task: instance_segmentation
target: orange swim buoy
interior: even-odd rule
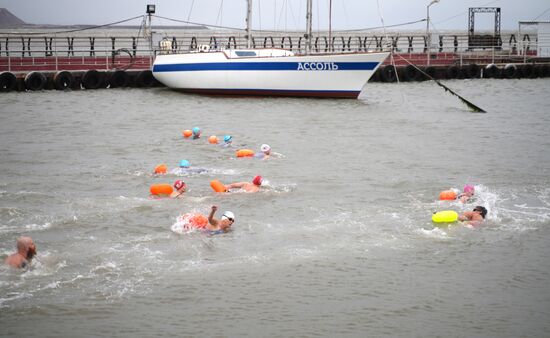
[[[236,156],[239,157],[253,157],[255,153],[253,150],[249,149],[240,149],[236,151]]]
[[[192,131],[190,130],[184,130],[183,132],[183,136],[186,138],[188,138],[192,136]]]
[[[208,142],[211,144],[216,144],[218,143],[218,139],[217,136],[213,135],[208,138]]]
[[[227,192],[227,190],[224,184],[223,184],[218,180],[212,180],[210,183],[210,185],[215,192]]]
[[[165,164],[161,164],[157,166],[156,166],[154,170],[154,173],[157,174],[166,174],[167,172],[167,166]]]
[[[208,218],[205,216],[201,214],[189,213],[187,213],[181,216],[180,217],[180,221],[183,222],[183,227],[186,229],[203,229],[207,226],[208,222]]]
[[[439,196],[440,200],[455,200],[457,196],[455,191],[451,190],[444,190],[446,191],[442,191]]]
[[[165,183],[161,183],[163,184],[154,184],[150,186],[150,193],[153,195],[158,196],[165,195],[169,195],[173,192],[173,188],[172,185]]]

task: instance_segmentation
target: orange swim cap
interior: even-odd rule
[[[154,170],[154,173],[157,174],[166,174],[167,172],[167,166],[165,164],[161,164],[157,166],[156,166]]]

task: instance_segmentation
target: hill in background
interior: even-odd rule
[[[27,25],[27,24],[16,16],[11,13],[10,11],[5,8],[0,8],[0,28],[8,28],[19,27]]]

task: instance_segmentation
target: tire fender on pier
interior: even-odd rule
[[[504,78],[509,78],[507,79],[515,78],[517,75],[518,71],[516,65],[512,64],[507,64],[504,68],[502,74]]]
[[[16,77],[13,73],[9,72],[1,72],[0,75],[0,91],[3,92],[9,92],[15,90],[17,85],[17,81]]]
[[[153,73],[149,70],[146,70],[139,72],[136,78],[136,83],[138,87],[151,87],[156,84],[155,83],[155,79],[152,74]]]
[[[87,70],[82,77],[82,86],[86,89],[97,89],[101,87],[103,83],[103,74],[99,72],[96,70]]]
[[[36,91],[44,89],[45,86],[47,82],[47,79],[43,73],[35,71],[28,73],[25,77],[24,81],[25,85],[25,88],[32,91]]]
[[[540,71],[540,77],[550,77],[550,65],[546,64],[542,65],[540,65],[541,70]]]
[[[458,77],[459,73],[459,68],[456,66],[450,66],[446,71],[446,78],[449,79],[455,79]]]
[[[436,79],[437,77],[437,70],[436,68],[432,66],[427,66],[425,70],[426,74],[427,74],[432,78]]]
[[[396,70],[395,66],[391,65],[387,65],[383,67],[380,75],[383,82],[395,82],[397,78],[396,77]]]
[[[128,85],[129,80],[128,75],[125,71],[121,70],[118,70],[110,74],[109,79],[109,84],[110,88],[120,88],[127,87]]]
[[[465,74],[466,78],[480,78],[481,71],[480,67],[476,64],[472,64],[465,66]]]
[[[401,76],[403,81],[419,81],[421,77],[421,74],[415,66],[411,65],[407,65],[400,73]]]
[[[494,64],[488,64],[485,68],[483,72],[483,78],[496,78],[500,77],[500,69]]]
[[[72,87],[73,83],[73,76],[71,72],[65,71],[60,71],[55,74],[53,78],[53,82],[55,89],[60,90],[70,89]]]
[[[520,67],[520,71],[521,77],[526,78],[533,78],[537,77],[537,76],[535,72],[534,66],[530,64],[525,64]]]

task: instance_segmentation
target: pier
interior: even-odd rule
[[[60,35],[56,34],[25,32],[0,33],[0,88],[1,92],[52,89],[67,90],[131,87],[152,87],[161,85],[152,77],[150,69],[156,53],[173,53],[191,51],[206,46],[211,50],[246,48],[247,40],[243,31],[216,33],[206,30],[171,30],[154,27],[147,36],[120,34],[109,36],[86,33]],[[395,32],[386,35],[357,32],[322,32],[312,37],[312,53],[377,51],[391,49],[393,53],[371,78],[371,82],[423,81],[429,79],[428,75],[436,79],[511,78],[533,78],[550,76],[550,57],[544,57],[550,46],[540,46],[536,34],[514,32],[501,34],[496,38],[491,34],[479,35],[475,40],[469,34],[432,34],[429,40],[426,34]],[[300,33],[253,34],[251,41],[253,48],[284,48],[299,54],[305,52],[305,37]]]

